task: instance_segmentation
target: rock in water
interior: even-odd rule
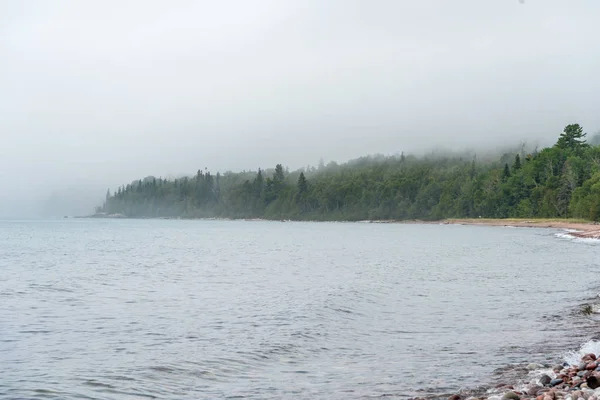
[[[553,379],[555,380],[551,380],[550,385],[551,386],[556,386],[564,382],[563,379]]]
[[[456,394],[451,396],[447,399],[450,400],[461,400],[461,397],[458,395]]]
[[[520,400],[520,396],[515,393],[515,392],[510,391],[506,393],[505,393],[503,397],[503,400]]]
[[[552,380],[553,379],[549,376],[545,374],[543,375],[542,375],[540,379],[540,383],[542,386],[546,386],[549,385]]]

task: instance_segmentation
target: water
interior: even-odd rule
[[[554,360],[590,337],[577,311],[581,302],[598,295],[597,245],[556,237],[553,230],[441,225],[140,220],[65,220],[55,221],[0,222],[0,398],[170,399],[231,398],[355,399],[387,396],[398,398],[439,394],[489,383],[498,368],[517,363]]]

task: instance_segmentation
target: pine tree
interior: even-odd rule
[[[503,181],[505,181],[511,176],[510,169],[508,165],[508,163],[505,163],[503,174],[503,178],[502,176]]]
[[[298,193],[300,196],[307,192],[308,190],[308,185],[307,181],[303,172],[301,172],[299,177],[297,185],[298,189]]]
[[[562,149],[571,150],[578,152],[584,148],[588,146],[585,139],[586,133],[583,133],[582,127],[578,124],[570,124],[565,127],[564,131],[560,135],[558,140],[556,146]]]
[[[513,172],[515,172],[521,169],[521,163],[520,156],[518,153],[515,157],[515,160],[513,166]]]

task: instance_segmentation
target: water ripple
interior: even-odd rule
[[[528,230],[476,227],[376,224],[280,224],[264,222],[188,221],[72,221],[0,223],[0,236],[4,239],[0,253],[0,399],[34,398],[45,399],[166,399],[227,398],[270,399],[293,398],[328,399],[409,398],[413,396],[436,396],[477,385],[495,374],[502,376],[505,365],[525,360],[545,362],[591,336],[595,315],[581,322],[580,304],[598,304],[598,283],[593,262],[595,247]],[[564,274],[564,265],[585,265],[577,274]],[[572,333],[575,319],[582,330]]]

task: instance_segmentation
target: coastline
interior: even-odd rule
[[[451,218],[439,220],[421,220],[417,219],[405,220],[397,220],[393,219],[385,220],[323,220],[283,219],[252,217],[149,217],[129,217],[122,214],[96,214],[94,215],[69,217],[79,219],[140,219],[173,220],[192,220],[251,221],[292,222],[334,222],[357,223],[392,224],[458,225],[485,226],[511,227],[532,228],[546,228],[568,230],[570,235],[580,238],[593,239],[600,239],[600,223],[577,219],[531,219],[509,218],[504,219],[484,218]]]
[[[600,224],[592,222],[588,222],[580,220],[538,219],[447,219],[437,222],[444,224],[467,225],[495,226],[512,227],[537,228],[547,228],[569,230],[571,235],[579,238],[594,239],[600,239]]]

